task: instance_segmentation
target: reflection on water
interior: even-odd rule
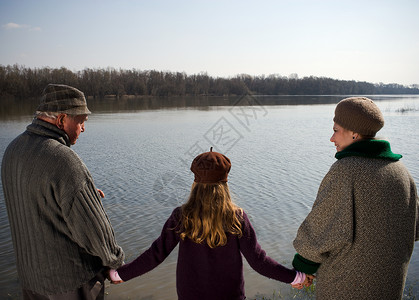
[[[101,113],[106,112],[110,113],[119,112],[166,109],[173,109],[190,108],[206,110],[213,106],[233,106],[237,104],[243,96],[232,96],[228,97],[216,96],[207,96],[197,97],[193,96],[173,97],[145,97],[125,96],[118,99],[111,97],[107,97],[100,99],[88,98],[89,109],[95,113]],[[295,96],[253,96],[251,97],[261,104],[269,106],[276,105],[300,105],[323,104],[330,104],[335,103],[348,96],[336,95],[324,96],[314,95],[310,96],[304,95],[297,95]],[[0,99],[0,119],[14,118],[28,115],[32,115],[39,103],[39,99],[35,98],[23,100],[15,100],[8,98]],[[388,100],[397,99],[395,100],[414,98],[418,96],[404,95],[373,95],[375,96],[368,96],[374,100],[380,100],[384,99]]]
[[[335,104],[344,97],[329,96],[285,97],[255,97],[253,104],[260,107],[233,106],[244,103],[238,98],[207,99],[212,105],[204,105],[197,99],[138,99],[89,101],[89,106],[93,112],[86,124],[86,129],[73,149],[82,157],[95,179],[95,184],[105,192],[106,197],[103,202],[113,225],[118,243],[124,248],[128,262],[145,250],[160,233],[164,221],[170,214],[172,209],[185,201],[193,180],[189,167],[194,150],[208,151],[210,146],[222,147],[232,162],[229,184],[235,200],[248,214],[262,246],[271,257],[288,266],[294,254],[292,243],[299,225],[310,210],[321,180],[334,160],[334,147],[329,141]],[[380,96],[377,103],[384,112],[386,125],[379,133],[390,140],[394,152],[403,154],[403,161],[419,183],[419,167],[417,163],[419,140],[412,138],[412,133],[417,131],[419,115],[419,98],[405,96],[394,99]],[[120,285],[107,287],[108,299],[150,299],[167,300],[175,298],[175,271],[177,255],[176,251],[159,267],[142,277]],[[7,293],[15,295],[19,292],[18,282],[3,195],[0,193],[0,265],[0,298],[5,298]],[[258,293],[270,296],[274,290],[281,290],[283,295],[289,291],[288,286],[262,277],[245,265],[246,292],[249,297]],[[1,119],[0,158],[9,142],[24,129],[31,119],[31,111]],[[408,280],[412,282],[419,277],[419,250],[415,249],[409,269]],[[220,133],[219,128],[231,130],[227,140]],[[301,105],[304,98],[317,105]],[[408,108],[402,113],[401,108]]]
[[[192,108],[206,110],[214,106],[233,106],[238,104],[243,96],[205,96],[197,97],[193,96],[171,97],[147,97],[125,96],[118,99],[111,97],[106,97],[102,99],[88,98],[89,109],[95,113],[107,113],[148,110]],[[323,104],[331,104],[339,102],[342,99],[350,96],[336,95],[325,96],[313,95],[298,95],[294,96],[252,96],[257,102],[264,106],[281,105],[300,105]],[[32,115],[39,103],[39,99],[35,98],[22,100],[8,98],[0,99],[0,119],[6,119],[15,118],[23,116]],[[373,95],[368,97],[374,100],[389,100],[412,99],[417,99],[418,95]]]
[[[102,113],[106,112],[110,113],[119,112],[167,109],[175,109],[190,108],[206,110],[213,106],[233,106],[240,102],[243,96],[203,96],[199,97],[193,96],[171,97],[147,97],[125,96],[118,99],[111,97],[107,97],[100,99],[96,99],[92,97],[88,97],[88,105],[90,110],[95,113]],[[265,106],[282,105],[298,105],[331,104],[335,103],[348,96],[338,95],[323,96],[315,95],[297,95],[293,96],[250,96],[260,104]],[[32,115],[39,103],[39,99],[35,98],[22,100],[8,98],[0,99],[0,119],[7,119],[25,116]],[[384,100],[417,99],[418,95],[374,95],[369,97],[374,100]]]

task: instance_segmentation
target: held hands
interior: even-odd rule
[[[313,281],[316,277],[314,275],[306,274],[305,273],[306,277],[303,283],[296,284],[292,285],[292,287],[298,289],[302,289],[304,287],[308,287],[312,285]]]
[[[119,275],[115,269],[110,269],[108,273],[107,279],[112,283],[110,284],[119,284],[124,282],[119,276]]]
[[[111,284],[119,284],[125,282],[122,280],[118,281],[111,281]]]

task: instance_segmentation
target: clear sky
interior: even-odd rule
[[[111,0],[107,1],[91,0],[0,0],[0,65],[17,64],[32,68],[50,67],[54,68],[65,67],[73,71],[89,68],[113,68],[183,72],[190,75],[205,72],[214,77],[229,77],[244,73],[254,76],[275,74],[286,76],[295,73],[300,77],[311,76],[379,83],[419,84],[419,0],[261,0],[256,1],[238,0],[147,0]]]

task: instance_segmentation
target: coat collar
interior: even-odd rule
[[[65,132],[54,125],[39,119],[35,118],[31,124],[27,126],[27,131],[34,133],[38,135],[43,136],[54,139],[63,144],[70,147],[71,145],[68,135]]]
[[[350,156],[356,156],[372,158],[386,159],[396,161],[403,157],[402,155],[393,153],[391,150],[390,143],[384,140],[366,139],[368,140],[363,140],[355,142],[348,146],[343,150],[335,154],[335,158],[339,159]]]

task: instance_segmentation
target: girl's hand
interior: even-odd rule
[[[110,280],[111,284],[119,284],[124,282],[120,277],[118,273],[115,269],[111,269],[109,270],[108,279]]]
[[[300,284],[290,285],[294,288],[299,289],[299,290],[303,288],[303,283],[298,283]]]

